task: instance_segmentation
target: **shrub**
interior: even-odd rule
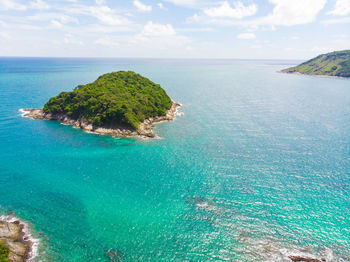
[[[0,262],[9,262],[9,255],[10,251],[8,247],[6,246],[4,242],[0,241]]]

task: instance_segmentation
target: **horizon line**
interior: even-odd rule
[[[140,59],[161,60],[231,60],[252,61],[262,61],[266,60],[285,61],[304,61],[304,59],[291,59],[285,58],[287,59],[279,58],[192,58],[166,57],[162,58],[158,57],[103,57],[105,56],[97,57],[87,57],[71,56],[73,57],[65,56],[4,56],[0,55],[0,58],[41,58],[45,59],[45,58],[66,59]]]

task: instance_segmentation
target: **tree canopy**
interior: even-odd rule
[[[134,72],[128,71],[120,71],[102,75],[97,80],[92,83],[77,86],[72,92],[63,92],[56,96],[51,98],[45,105],[43,109],[44,113],[57,114],[63,114],[74,120],[84,120],[90,122],[95,126],[104,127],[123,126],[134,129],[138,129],[140,123],[146,119],[151,117],[164,116],[171,107],[172,101],[162,88],[148,79]]]
[[[9,255],[10,251],[8,247],[6,246],[4,242],[0,241],[0,262],[9,262]]]

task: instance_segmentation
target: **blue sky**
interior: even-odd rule
[[[0,56],[37,56],[60,57],[144,57],[167,58],[235,58],[262,59],[267,58],[300,59],[310,58],[318,54],[336,50],[350,49],[350,0],[169,0],[11,0],[0,0]]]

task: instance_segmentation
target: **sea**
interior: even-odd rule
[[[350,261],[350,79],[284,74],[278,71],[302,61],[266,60],[210,60],[98,58],[16,58],[0,57],[0,215],[13,214],[29,224],[33,234],[40,240],[38,256],[32,261],[292,261],[287,257],[299,255],[334,261]],[[49,98],[63,91],[71,91],[78,85],[93,82],[99,75],[120,70],[134,71],[161,85],[173,100],[182,104],[175,121],[157,124],[154,129],[158,139],[125,138],[105,136],[89,133],[52,121],[34,120],[22,117],[19,108],[41,108]]]

